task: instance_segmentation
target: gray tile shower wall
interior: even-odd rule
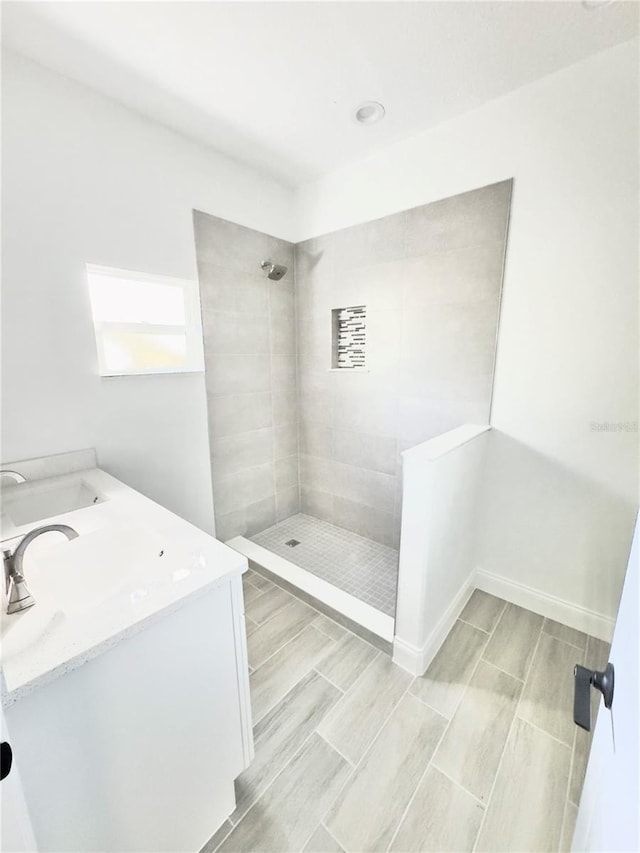
[[[508,180],[295,245],[298,352],[298,403],[301,511],[393,547],[398,546],[400,525],[400,451],[466,422],[487,423],[489,416],[503,268],[512,183]],[[332,370],[332,309],[366,305],[366,371]]]
[[[296,363],[296,329],[293,244],[195,210],[194,225],[202,310],[211,464],[217,537],[224,540],[236,535],[251,535],[299,511]],[[288,274],[279,281],[269,281],[259,264],[267,257],[288,267]]]
[[[202,308],[211,457],[217,536],[223,540],[238,534],[250,536],[300,511],[395,548],[399,542],[401,499],[400,451],[466,422],[487,423],[489,416],[503,267],[512,182],[506,181],[294,245],[202,212],[193,213]],[[332,309],[366,307],[365,370],[332,370]],[[266,257],[289,267],[288,274],[279,281],[269,281],[259,265]]]

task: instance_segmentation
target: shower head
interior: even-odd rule
[[[271,280],[278,281],[283,278],[287,271],[287,266],[276,264],[270,260],[264,260],[261,264],[261,268],[267,271],[267,277]]]

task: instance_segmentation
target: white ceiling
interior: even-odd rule
[[[433,2],[150,2],[3,2],[3,42],[51,68],[88,85],[147,116],[294,186],[390,143],[419,132],[637,34],[639,6],[635,0],[619,1],[595,11],[586,11],[580,0]],[[361,101],[380,100],[388,112],[383,122],[374,126],[356,125],[351,113]]]

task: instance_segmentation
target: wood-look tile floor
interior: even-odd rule
[[[354,851],[569,851],[591,737],[572,723],[573,665],[578,662],[602,669],[608,659],[608,644],[476,590],[425,675],[415,679],[391,663],[389,657],[272,582],[251,571],[244,576],[245,602],[256,758],[236,782],[236,810],[201,851],[263,851],[271,853]]]

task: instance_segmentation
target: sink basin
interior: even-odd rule
[[[43,521],[58,515],[100,503],[105,499],[81,479],[70,483],[59,484],[43,483],[26,483],[2,489],[2,509],[16,527],[30,523]]]
[[[2,661],[4,665],[25,650],[41,643],[47,643],[66,622],[64,614],[47,606],[39,608],[35,606],[17,614],[8,615],[3,612],[1,616],[1,637]]]
[[[70,617],[86,613],[118,597],[122,606],[134,605],[154,591],[183,580],[199,567],[199,555],[144,527],[122,526],[106,528],[82,535],[70,541],[61,538],[49,543],[46,548],[37,549],[37,540],[29,547],[35,549],[31,559],[27,550],[24,566],[27,584],[37,603],[54,602],[55,607]]]
[[[174,586],[207,566],[206,560],[201,554],[171,541],[152,530],[142,527],[114,526],[83,534],[70,541],[52,534],[39,537],[27,548],[23,565],[28,587],[36,602],[34,606],[20,613],[2,616],[2,658],[4,662],[28,650],[55,642],[77,632],[87,621],[96,624],[113,619],[114,613],[144,607],[144,601],[155,592]]]

